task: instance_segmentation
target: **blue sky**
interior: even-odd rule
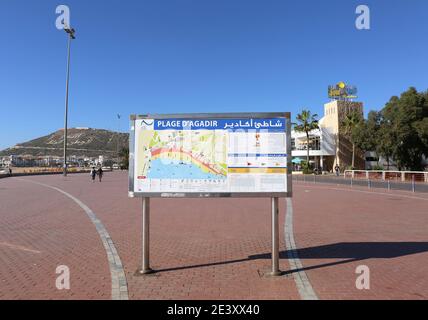
[[[71,8],[71,23],[77,30],[77,39],[73,42],[69,127],[84,126],[126,131],[131,113],[291,111],[294,115],[304,107],[322,115],[327,96],[327,85],[343,81],[359,86],[359,101],[364,101],[366,110],[379,109],[392,97],[412,86],[425,91],[428,87],[428,40],[428,0],[305,0],[161,0],[49,1],[0,0],[0,149],[52,132],[62,127],[65,89],[66,39],[64,32],[55,28],[56,5],[65,4]],[[360,4],[367,4],[371,10],[371,31],[360,31],[355,28],[355,8]],[[124,115],[118,124],[117,113]]]

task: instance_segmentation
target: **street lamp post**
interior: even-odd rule
[[[120,123],[121,115],[119,114],[117,114],[118,121],[118,125],[116,146],[116,150],[117,164],[119,165],[120,160],[119,151],[120,132]]]
[[[71,40],[75,39],[75,31],[72,27],[65,26],[64,29],[65,31],[68,35],[68,51],[67,64],[66,87],[65,107],[64,126],[64,150],[63,158],[64,156],[63,171],[63,175],[67,177],[67,135],[68,113],[68,107],[69,85],[70,63]]]

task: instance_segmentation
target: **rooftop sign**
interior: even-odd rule
[[[334,99],[353,99],[357,98],[357,87],[355,86],[348,85],[343,82],[339,82],[338,84],[334,85],[330,85],[328,88],[328,94],[329,98]]]

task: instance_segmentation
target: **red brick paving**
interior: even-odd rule
[[[111,295],[111,289],[110,276],[105,252],[94,228],[84,212],[73,202],[55,191],[30,183],[8,178],[0,180],[0,299],[109,299]],[[57,276],[55,272],[58,265],[67,265],[70,270],[71,287],[68,291],[56,289],[55,282]]]
[[[91,183],[88,175],[71,175],[65,179],[59,176],[29,177],[25,178],[49,184],[61,188],[81,200],[91,208],[107,229],[115,244],[124,266],[128,282],[129,295],[131,299],[299,299],[292,276],[276,279],[266,278],[259,275],[269,271],[270,265],[270,201],[266,199],[262,200],[234,199],[151,200],[151,260],[153,268],[162,271],[154,276],[140,277],[134,275],[141,262],[141,199],[128,199],[127,194],[127,180],[125,174],[116,173],[112,174],[106,173],[102,183]],[[283,260],[280,267],[285,270],[289,268],[287,260]],[[282,203],[281,224],[284,220],[284,203]],[[89,260],[85,263],[96,265],[96,261]],[[27,182],[15,181],[23,186]],[[34,188],[33,184],[27,184],[27,188]],[[90,228],[92,224],[85,220]],[[281,245],[284,251],[284,245],[282,240]]]
[[[426,266],[428,259],[428,203],[426,195],[397,192],[384,192],[375,189],[371,191],[355,192],[349,188],[343,189],[334,186],[297,183],[295,187],[294,209],[295,235],[300,257],[305,267],[315,266],[340,262],[334,266],[316,268],[306,271],[315,290],[321,299],[428,299],[428,270]],[[356,275],[355,270],[358,265],[366,265],[370,268],[371,282],[371,290],[358,290],[355,285]],[[416,199],[417,196],[426,200]],[[357,260],[349,262],[345,260]]]
[[[56,186],[78,198],[91,208],[107,229],[115,244],[125,269],[130,299],[299,299],[298,293],[292,276],[273,279],[258,276],[270,268],[270,201],[266,199],[154,199],[151,203],[151,266],[162,272],[148,277],[138,277],[133,275],[140,264],[141,199],[127,199],[127,179],[125,173],[106,173],[102,183],[91,183],[88,175],[25,177]],[[427,236],[428,216],[428,201],[388,195],[334,190],[342,187],[296,183],[293,202],[296,241],[304,267],[315,267],[306,271],[315,291],[321,299],[428,299],[428,273],[425,265],[428,260]],[[97,232],[83,211],[70,200],[55,191],[15,179],[1,179],[0,184],[0,241],[41,251],[40,254],[14,249],[0,244],[0,299],[31,298],[71,299],[76,298],[111,298],[110,276],[106,256]],[[71,291],[59,291],[54,288],[55,268],[59,264],[69,265],[72,271]],[[369,265],[371,272],[371,289],[366,292],[355,289],[355,267],[361,264]],[[282,254],[281,269],[289,270],[286,258]],[[285,204],[281,201],[281,226],[284,222]],[[361,260],[339,264],[334,263],[353,259]],[[321,264],[335,264],[321,268]],[[285,250],[283,240],[280,249]]]

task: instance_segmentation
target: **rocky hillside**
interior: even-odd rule
[[[119,143],[119,150],[123,147],[128,147],[128,134],[109,131],[101,129],[81,128],[72,128],[68,130],[68,150],[69,155],[84,156],[97,156],[101,154],[106,155],[110,154],[115,155]],[[63,140],[64,130],[59,130],[48,135],[23,143],[17,144],[16,146],[0,151],[0,156],[14,155],[51,156],[61,156],[63,152]]]

